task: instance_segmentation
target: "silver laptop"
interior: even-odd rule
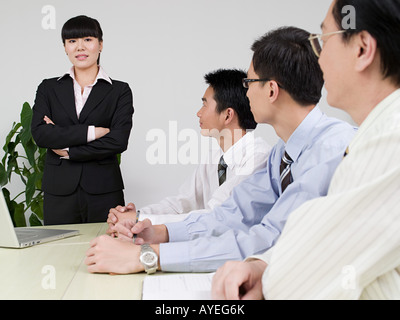
[[[80,234],[78,230],[45,229],[24,227],[25,228],[14,228],[4,196],[0,188],[0,247],[17,248],[22,248],[31,246],[46,242],[52,241],[73,236]]]

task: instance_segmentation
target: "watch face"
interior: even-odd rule
[[[157,260],[157,257],[155,253],[153,252],[144,252],[140,257],[140,259],[142,263],[147,265],[150,266],[154,265]]]

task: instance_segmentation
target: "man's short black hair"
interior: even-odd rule
[[[236,113],[238,117],[239,125],[242,129],[255,129],[257,125],[254,119],[254,117],[250,109],[250,104],[246,94],[248,90],[244,88],[242,84],[242,79],[247,77],[244,71],[236,69],[219,69],[204,76],[206,83],[214,89],[214,99],[217,103],[217,112],[220,113],[228,108],[232,108]]]
[[[254,43],[251,49],[254,51],[253,60],[253,64],[254,70],[261,79],[272,79],[278,82],[290,95],[297,103],[303,106],[315,105],[319,102],[324,81],[322,72],[319,65],[318,60],[312,48],[308,39],[310,34],[306,31],[295,27],[284,27],[269,32]]]
[[[380,53],[382,73],[385,78],[391,78],[396,85],[400,86],[400,0],[336,0],[334,5],[332,14],[339,29],[343,29],[342,22],[344,18],[348,13],[345,9],[343,14],[342,11],[343,7],[348,6],[353,6],[356,14],[356,29],[348,28],[342,36],[346,42],[350,40],[352,36],[364,30],[368,32],[371,36],[375,38],[377,42],[377,47]]]

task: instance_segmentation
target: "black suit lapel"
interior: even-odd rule
[[[105,80],[99,79],[96,85],[93,87],[91,92],[81,112],[79,120],[80,123],[84,123],[87,117],[107,95],[113,88],[113,86]]]
[[[69,76],[65,76],[59,80],[58,81],[59,86],[61,87],[60,90],[56,90],[56,94],[59,100],[61,105],[65,111],[73,121],[75,124],[79,124],[76,112],[75,99],[73,84],[73,80]]]

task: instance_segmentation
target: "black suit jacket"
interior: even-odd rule
[[[68,195],[75,191],[79,184],[87,193],[99,194],[122,190],[124,186],[117,158],[117,154],[121,153],[127,149],[129,136],[132,126],[133,104],[132,92],[127,83],[112,80],[112,84],[100,78],[93,88],[81,112],[79,120],[76,113],[73,80],[68,74],[60,78],[46,79],[38,86],[34,107],[31,127],[33,138],[39,147],[48,148],[46,158],[42,186],[44,192],[56,195]],[[87,143],[88,125],[109,128],[111,132],[97,140]],[[51,149],[63,149],[69,147],[69,160],[62,159]],[[46,114],[56,125],[46,124],[43,119]]]

